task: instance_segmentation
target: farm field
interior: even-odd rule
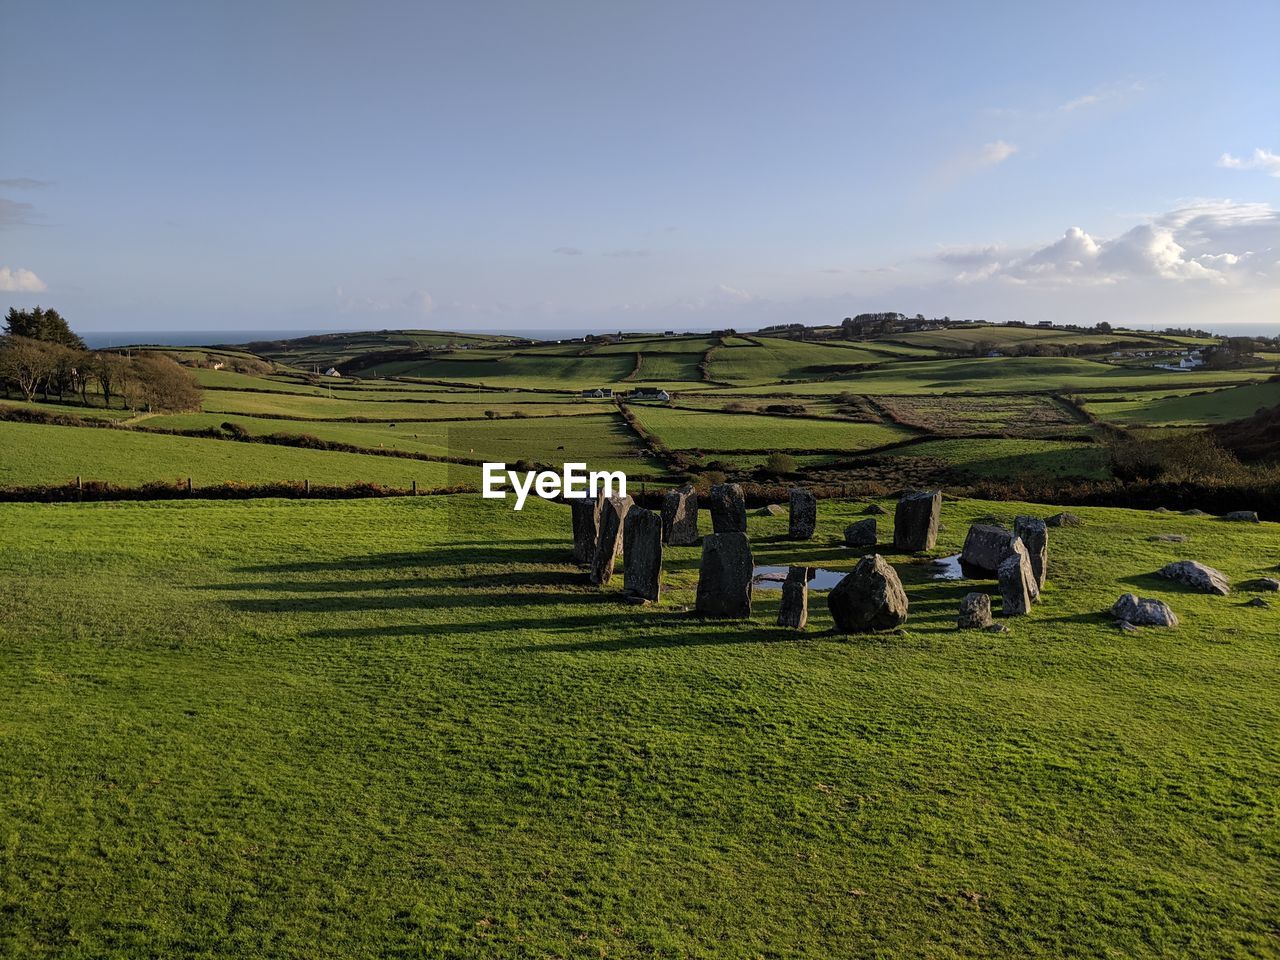
[[[901,458],[927,457],[940,459],[952,467],[976,478],[1018,480],[1035,477],[1050,478],[1104,479],[1110,476],[1107,450],[1100,444],[1027,439],[984,438],[980,439],[950,439],[928,440],[895,450],[894,455]]]
[[[1086,403],[1086,408],[1094,415],[1105,421],[1134,426],[1179,426],[1218,423],[1249,417],[1258,409],[1280,404],[1280,381],[1271,381],[1208,392],[1198,392],[1169,397],[1122,399],[1102,398]]]
[[[421,488],[437,488],[460,482],[456,477],[468,468],[478,483],[479,470],[436,462],[211,439],[161,435],[93,427],[72,427],[0,422],[0,487],[71,483],[79,475],[86,481],[104,481],[115,485],[138,486],[151,481],[185,481],[189,476],[197,486],[231,483],[261,483],[310,480],[314,484],[345,485],[364,482],[403,488],[416,480]]]
[[[673,449],[736,450],[798,450],[815,449],[852,452],[908,439],[917,434],[912,431],[892,425],[782,417],[681,410],[632,403],[629,408],[645,427]]]
[[[0,566],[7,597],[0,609],[0,790],[0,943],[8,955],[226,955],[416,955],[920,956],[937,943],[952,957],[1259,956],[1273,952],[1280,880],[1272,812],[1280,802],[1277,611],[1185,591],[1149,573],[1190,551],[1239,582],[1275,567],[1280,536],[1274,524],[1242,525],[1175,514],[1078,508],[1086,527],[1054,530],[1045,601],[1003,635],[955,631],[954,608],[971,583],[932,580],[925,564],[887,551],[905,580],[912,614],[902,631],[874,637],[834,636],[819,593],[803,635],[774,628],[777,595],[760,590],[751,621],[702,623],[690,617],[697,548],[670,548],[662,603],[645,609],[621,603],[618,587],[591,589],[570,561],[566,510],[535,501],[519,516],[475,496],[377,501],[0,505]],[[814,542],[785,542],[786,518],[750,518],[756,562],[849,569],[858,557],[835,544],[864,503],[824,501]],[[1178,631],[1118,633],[1102,611],[1127,589],[1167,600],[1184,621]],[[936,556],[956,552],[970,520],[1054,512],[1056,507],[949,500]],[[1149,542],[1167,530],[1187,534],[1187,545]]]
[[[554,398],[560,402],[548,402],[548,395],[538,404],[506,402],[503,394],[478,394],[462,391],[418,399],[348,398],[341,396],[304,396],[228,390],[206,392],[203,403],[206,412],[315,419],[373,418],[391,421],[420,419],[485,418],[485,410],[493,410],[504,416],[525,413],[530,416],[593,414],[612,409],[608,402]]]

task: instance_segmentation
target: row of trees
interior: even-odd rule
[[[160,354],[143,352],[132,356],[110,351],[90,351],[56,311],[37,308],[25,311],[10,308],[0,340],[0,380],[7,398],[15,390],[26,402],[34,401],[38,393],[45,401],[55,397],[62,403],[70,396],[79,398],[82,405],[91,406],[91,395],[101,395],[104,407],[118,398],[127,410],[153,412],[199,410],[202,392],[193,375],[170,358]]]

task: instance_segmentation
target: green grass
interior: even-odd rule
[[[879,363],[891,358],[864,345],[839,342],[818,343],[772,338],[758,338],[761,345],[742,340],[721,348],[713,354],[710,371],[713,380],[737,384],[755,384],[780,380],[810,379],[827,376],[858,365]]]
[[[478,482],[478,469],[407,459],[163,435],[89,427],[66,427],[0,422],[0,487],[66,483],[81,475],[84,481],[102,481],[131,487],[152,481],[192,480],[198,486],[235,482],[254,483],[309,480],[313,483],[341,485],[360,481],[405,488],[414,480],[427,489],[462,482]]]
[[[895,450],[893,456],[906,458],[921,457],[937,458],[973,477],[984,479],[1060,478],[1105,479],[1110,475],[1108,454],[1102,445],[1089,443],[1071,443],[1045,439],[956,439],[932,440]]]
[[[360,423],[282,420],[205,413],[158,416],[145,421],[147,426],[186,430],[220,428],[224,422],[234,422],[255,436],[279,433],[312,435],[324,440],[366,447],[514,463],[522,459],[559,465],[566,461],[585,461],[594,469],[622,469],[635,472],[661,472],[662,466],[641,450],[638,440],[616,411],[585,416],[456,422]]]
[[[642,424],[673,449],[733,450],[814,449],[852,452],[891,443],[914,436],[914,432],[892,425],[834,421],[749,414],[729,414],[677,409],[633,403],[630,408]]]
[[[665,601],[648,609],[621,604],[617,585],[594,591],[569,564],[566,510],[537,503],[516,518],[497,504],[458,496],[397,501],[0,505],[0,574],[0,793],[0,951],[7,956],[144,956],[1197,957],[1274,956],[1280,899],[1277,611],[1185,592],[1148,574],[1187,551],[1240,579],[1274,563],[1280,541],[1275,525],[1244,526],[1173,515],[1080,509],[1088,527],[1054,531],[1046,601],[1005,636],[954,631],[954,610],[969,584],[938,582],[897,555],[913,608],[906,630],[885,637],[834,637],[819,594],[805,635],[775,629],[776,595],[760,598],[752,622],[703,624],[689,617],[696,549],[669,550]],[[857,559],[831,543],[862,506],[823,504],[815,543],[781,542],[786,518],[750,520],[758,561],[849,568]],[[1184,620],[1178,631],[1120,635],[1098,611],[1132,589],[1169,600]],[[972,518],[1055,509],[965,501],[945,504],[941,553],[956,551]],[[1147,542],[1161,530],[1189,533],[1188,546]]]
[[[202,404],[204,411],[264,416],[297,417],[320,420],[358,417],[390,420],[434,418],[484,417],[486,410],[495,410],[506,417],[523,411],[531,416],[589,414],[614,409],[608,401],[573,400],[544,394],[544,399],[558,399],[558,403],[540,403],[510,402],[504,394],[456,392],[422,399],[350,398],[336,391],[332,397],[261,393],[246,391],[206,391]]]
[[[1116,399],[1086,403],[1086,409],[1103,420],[1129,426],[1172,426],[1217,423],[1240,419],[1250,416],[1258,409],[1280,404],[1280,382],[1265,382],[1215,391],[1169,397]]]

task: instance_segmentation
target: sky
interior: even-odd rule
[[[55,306],[80,330],[464,329],[694,329],[830,322],[868,310],[1002,320],[1190,324],[1280,320],[1280,2],[922,3],[568,0],[434,2],[51,3],[0,6],[0,307]]]

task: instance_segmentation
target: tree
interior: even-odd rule
[[[127,363],[126,372],[120,391],[129,409],[134,410],[180,412],[200,409],[201,390],[194,376],[170,358],[160,354],[144,353]]]
[[[774,452],[769,455],[764,464],[764,469],[766,473],[776,476],[788,475],[794,473],[796,469],[796,460],[790,455],[779,452]]]
[[[1113,332],[1113,329],[1110,323],[1105,321],[1101,321],[1096,324],[1094,328],[1095,331],[1102,334],[1109,334]]]
[[[16,385],[27,402],[32,402],[37,390],[56,370],[57,358],[52,345],[26,336],[11,334],[0,340],[0,376]]]
[[[99,352],[92,355],[90,366],[93,376],[97,379],[104,397],[104,406],[110,407],[112,397],[120,394],[129,370],[129,360],[122,355],[109,352]]]
[[[83,340],[71,330],[66,320],[55,309],[45,309],[38,305],[33,308],[21,311],[11,306],[5,321],[5,334],[26,337],[30,339],[55,343],[78,350],[85,350],[86,346]]]

